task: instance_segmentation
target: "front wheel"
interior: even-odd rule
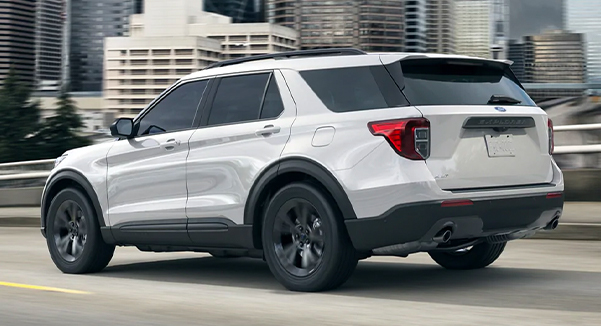
[[[262,241],[265,258],[271,271],[277,280],[288,289],[293,291],[314,292],[333,289],[341,285],[350,277],[358,262],[356,253],[349,238],[341,217],[335,205],[328,195],[312,184],[307,182],[299,182],[285,186],[274,195],[266,211],[262,231]]]
[[[506,242],[498,243],[488,243],[486,242],[475,245],[470,248],[462,249],[452,252],[429,252],[429,254],[434,261],[444,268],[454,270],[461,270],[478,269],[483,268],[493,263],[501,254],[506,246]]]
[[[109,264],[116,246],[106,244],[102,238],[97,216],[88,199],[78,188],[68,188],[61,191],[53,198],[48,211],[48,217],[46,225],[46,239],[51,258],[57,267],[64,273],[77,274],[96,272],[101,270]]]

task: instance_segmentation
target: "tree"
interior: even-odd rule
[[[33,146],[31,137],[39,128],[40,111],[38,103],[30,100],[31,91],[31,86],[20,82],[18,77],[13,69],[11,68],[0,92],[0,162],[9,162],[33,159],[36,155],[37,148]]]
[[[90,144],[89,140],[81,136],[77,135],[77,131],[84,126],[81,118],[77,112],[77,108],[74,102],[65,88],[60,93],[58,99],[56,113],[55,115],[46,119],[42,128],[37,137],[37,141],[43,148],[43,152],[50,157],[57,157],[61,155],[66,151],[74,148],[86,146]]]

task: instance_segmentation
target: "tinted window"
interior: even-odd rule
[[[329,109],[335,112],[343,112],[385,108],[399,106],[405,106],[407,103],[401,92],[386,70],[384,66],[376,66],[372,67],[358,67],[304,71],[300,73],[315,93]]]
[[[279,116],[283,112],[284,108],[279,89],[276,82],[275,77],[272,76],[271,78],[266,92],[260,117],[262,119],[266,119],[275,118]]]
[[[522,102],[518,105],[534,106],[535,104],[520,86],[511,71],[502,64],[498,63],[481,63],[470,61],[452,60],[454,61],[427,59],[429,60],[410,60],[401,62],[405,85],[404,92],[411,105],[487,105],[492,95],[498,95],[509,96]],[[504,102],[490,105],[510,105]]]
[[[222,78],[220,82],[212,104],[208,122],[209,125],[232,123],[253,120],[258,120],[267,82],[270,75],[269,73],[261,74],[247,75]]]
[[[138,131],[138,135],[142,135],[151,134],[181,130],[191,128],[201,99],[207,85],[208,81],[204,80],[202,81],[197,81],[184,84],[172,91],[157,104],[141,119]]]

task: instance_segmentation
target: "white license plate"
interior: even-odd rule
[[[513,142],[513,135],[501,135],[497,136],[489,135],[485,135],[485,139],[489,158],[490,157],[515,157],[515,150]]]

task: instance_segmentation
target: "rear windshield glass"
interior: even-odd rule
[[[472,61],[454,61],[430,59],[422,60],[416,60],[401,61],[405,85],[403,92],[412,105],[515,105],[536,106],[534,102],[520,86],[512,73],[505,65],[496,63],[480,63]],[[508,102],[498,99],[507,97],[517,100]],[[494,94],[498,101],[489,102]]]
[[[318,70],[302,71],[301,75],[328,109],[335,112],[344,112],[376,109],[401,106],[406,106],[408,103],[398,87],[388,73],[384,66],[375,66],[371,67],[361,67],[341,68]]]

